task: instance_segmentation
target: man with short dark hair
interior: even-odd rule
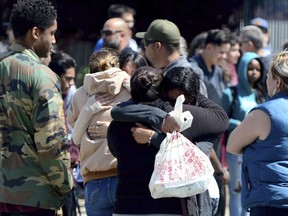
[[[47,57],[55,41],[55,33],[57,29],[57,13],[51,3],[45,0],[18,0],[13,7],[10,19],[11,25],[16,42],[10,47],[10,51],[0,54],[0,144],[1,150],[0,175],[0,215],[35,215],[55,216],[55,211],[63,205],[67,193],[72,190],[73,180],[69,171],[70,156],[68,150],[62,98],[60,91],[60,84],[59,77],[45,65],[40,62],[40,57]]]
[[[224,81],[224,77],[223,70],[219,67],[219,63],[227,57],[226,55],[230,48],[229,39],[227,35],[223,30],[217,29],[212,29],[207,32],[204,49],[202,53],[189,59],[191,63],[196,65],[202,69],[204,73],[204,82],[207,88],[208,98],[216,103],[220,106],[222,106],[222,93],[226,86]],[[223,184],[227,184],[229,180],[229,173],[224,169],[220,162],[219,158],[221,158],[221,145],[218,139],[214,144],[214,150],[212,150],[210,156],[213,165],[214,162],[215,176],[219,187],[220,193],[220,199],[218,208],[216,216],[225,214],[225,188]]]
[[[217,29],[208,30],[208,34],[206,38],[205,43],[204,49],[202,53],[189,59],[191,63],[196,65],[202,69],[204,73],[204,82],[207,88],[208,98],[212,100],[221,106],[221,102],[222,92],[225,88],[225,85],[223,71],[219,66],[219,64],[222,60],[226,58],[226,55],[230,47],[229,41],[227,35],[223,30]]]

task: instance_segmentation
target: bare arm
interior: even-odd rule
[[[230,180],[230,176],[229,172],[225,169],[223,167],[214,149],[212,149],[210,153],[210,160],[213,167],[217,176],[220,178],[223,184],[228,184],[228,183]]]
[[[233,130],[229,137],[226,150],[230,153],[235,154],[242,154],[245,147],[250,144],[252,143],[258,138],[262,140],[266,139],[270,131],[271,127],[271,123],[270,118],[266,113],[261,110],[260,111],[259,109],[251,111],[238,127]]]

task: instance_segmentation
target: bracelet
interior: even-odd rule
[[[151,132],[148,139],[147,144],[148,142],[148,147],[151,143],[151,141],[153,136],[153,132]]]

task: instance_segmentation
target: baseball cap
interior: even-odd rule
[[[250,21],[250,25],[254,25],[259,27],[267,31],[268,33],[268,21],[262,18],[258,17],[256,18],[255,18]]]
[[[140,32],[136,33],[136,37],[139,38],[143,38],[151,40],[153,40],[166,43],[179,43],[180,41],[181,36],[180,32],[178,28],[173,22],[169,21],[166,19],[155,19],[149,26],[146,32]]]

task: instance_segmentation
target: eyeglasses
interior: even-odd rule
[[[144,46],[146,47],[150,45],[151,44],[153,44],[159,41],[153,40],[144,39]]]
[[[101,35],[110,36],[117,33],[121,33],[123,31],[117,30],[116,31],[110,30],[101,30],[100,33]]]

